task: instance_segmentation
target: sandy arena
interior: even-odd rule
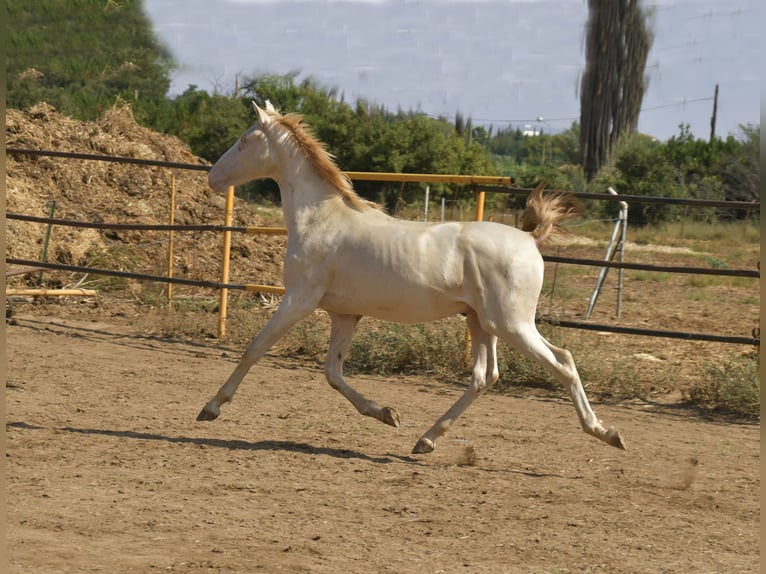
[[[759,571],[759,426],[704,422],[686,410],[653,406],[594,406],[602,419],[622,430],[630,450],[622,452],[580,432],[572,405],[566,401],[488,395],[476,402],[430,455],[414,457],[408,454],[418,437],[462,390],[423,378],[353,378],[357,389],[381,403],[398,407],[404,423],[398,430],[361,416],[325,382],[321,370],[282,358],[267,357],[250,372],[235,399],[212,424],[195,422],[196,414],[233,368],[240,351],[222,344],[178,343],[142,336],[129,326],[25,314],[7,327],[8,542],[11,573],[287,572],[508,573],[739,573]]]

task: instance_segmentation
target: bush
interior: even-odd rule
[[[462,320],[455,318],[432,323],[407,325],[371,321],[367,328],[360,328],[352,344],[351,350],[346,364],[349,371],[359,373],[372,373],[386,376],[392,374],[432,374],[452,380],[459,378],[464,381],[469,369],[470,352],[467,347],[465,326]]]
[[[759,358],[757,353],[753,352],[732,357],[729,361],[721,365],[708,365],[706,374],[707,378],[687,391],[687,400],[693,405],[729,414],[751,418],[758,418],[760,414],[760,397]]]

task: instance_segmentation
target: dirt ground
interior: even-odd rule
[[[680,406],[677,397],[699,377],[700,365],[729,360],[732,346],[641,337],[623,346],[600,334],[580,334],[592,359],[611,368],[653,369],[659,384],[651,402],[594,404],[602,420],[622,431],[630,450],[617,451],[580,432],[571,402],[529,391],[482,397],[428,456],[409,455],[417,439],[462,391],[461,387],[418,377],[354,377],[351,382],[363,394],[399,409],[403,425],[397,430],[361,416],[326,383],[318,363],[276,352],[257,364],[219,420],[198,423],[195,416],[231,372],[244,346],[243,337],[216,341],[202,324],[185,343],[160,337],[159,315],[133,316],[134,302],[165,297],[140,283],[128,283],[117,306],[105,294],[116,286],[107,279],[50,271],[45,286],[97,288],[99,297],[87,304],[14,304],[13,323],[6,327],[7,495],[9,573],[291,572],[504,573],[755,573],[760,566],[759,425],[715,422]],[[165,223],[170,212],[171,174],[177,186],[176,224],[222,223],[223,198],[211,193],[201,173],[18,155],[6,158],[7,211],[45,217],[55,204],[55,217],[85,221]],[[759,325],[760,291],[750,283],[627,274],[620,325],[743,336]],[[24,111],[6,110],[6,141],[9,146],[199,163],[182,141],[140,127],[126,106],[115,106],[97,122],[76,122],[43,103]],[[52,235],[48,261],[165,275],[166,239],[152,232],[108,232],[57,227]],[[279,284],[285,238],[245,236],[233,244],[231,281]],[[553,317],[581,319],[597,273],[548,265],[545,279],[557,289],[542,293],[540,312]],[[760,248],[747,243],[722,255],[699,249],[675,252],[631,244],[629,261],[662,264],[756,268]],[[220,237],[197,232],[177,236],[173,266],[177,277],[211,280],[220,273]],[[42,225],[8,219],[6,257],[37,260],[45,243]],[[596,243],[549,244],[546,254],[601,259],[605,246]],[[236,200],[234,225],[276,225],[271,213]],[[616,322],[613,274],[592,318],[597,323]],[[33,286],[34,276],[13,276],[8,286]]]
[[[118,572],[122,573],[181,572],[251,573],[255,572],[540,573],[719,573],[758,572],[760,561],[759,426],[705,421],[687,410],[651,404],[594,405],[602,420],[621,429],[630,450],[615,450],[580,432],[572,405],[567,401],[487,395],[470,408],[430,455],[409,455],[418,437],[462,391],[426,378],[353,378],[358,391],[399,409],[403,425],[397,430],[361,416],[325,382],[322,370],[296,360],[268,356],[251,371],[234,400],[213,423],[196,423],[195,416],[234,367],[241,347],[215,341],[180,343],[142,335],[131,325],[26,313],[7,326],[7,506],[10,573]]]

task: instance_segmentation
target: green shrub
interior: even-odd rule
[[[760,399],[759,358],[757,353],[749,353],[735,356],[722,365],[708,365],[706,371],[706,378],[690,388],[686,393],[688,401],[695,406],[744,417],[751,418],[758,418],[760,413]]]
[[[465,326],[463,321],[457,318],[432,323],[408,325],[371,321],[357,330],[346,365],[350,372],[386,375],[395,374],[432,374],[449,379],[463,379],[469,368],[469,353],[465,336]]]

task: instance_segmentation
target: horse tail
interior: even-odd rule
[[[580,204],[571,194],[563,193],[558,193],[543,195],[543,189],[546,182],[541,182],[528,197],[525,210],[522,217],[522,230],[531,233],[538,248],[554,233],[569,233],[559,224],[565,220],[574,217],[580,212]]]

